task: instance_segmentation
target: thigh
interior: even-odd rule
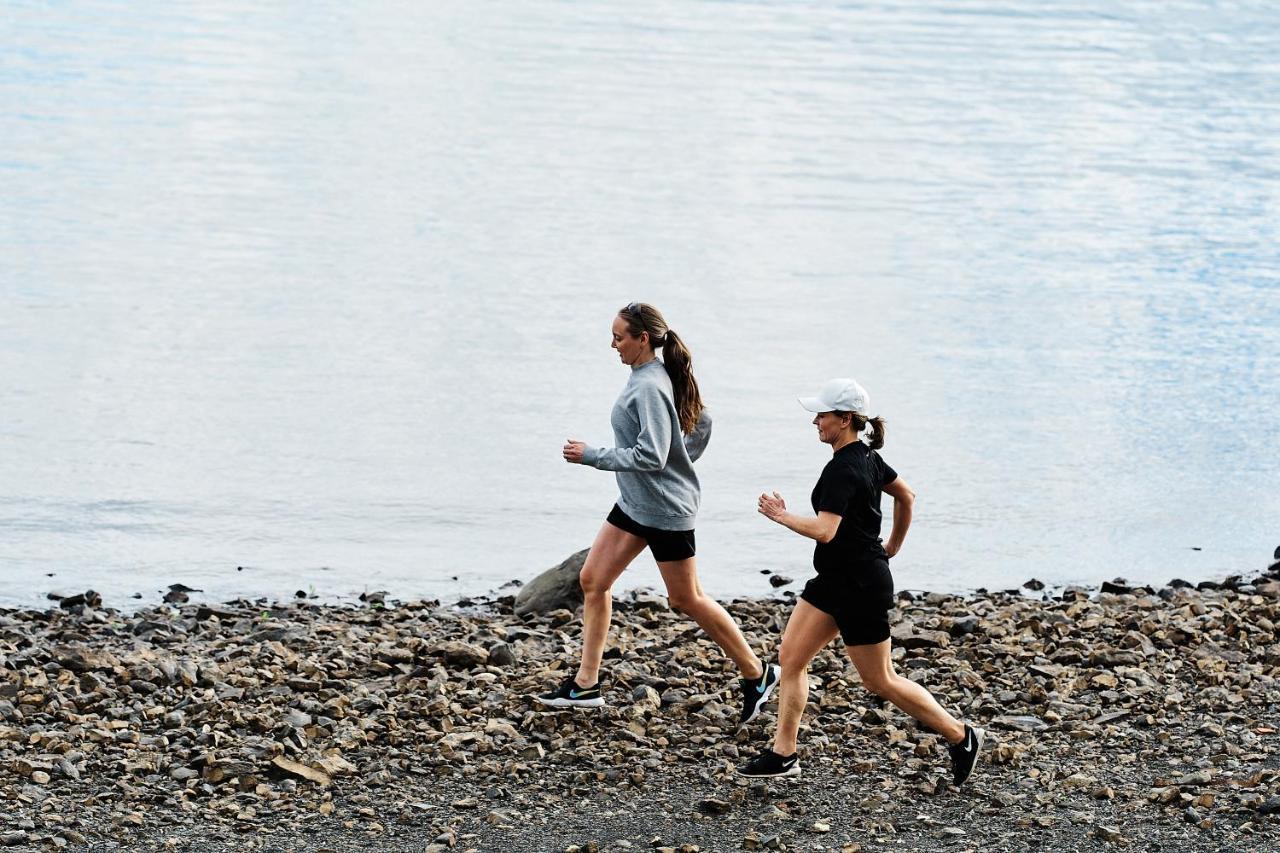
[[[643,539],[606,522],[601,527],[590,549],[580,574],[584,581],[596,586],[610,587],[633,560],[644,550],[646,544]]]
[[[893,672],[891,657],[891,640],[885,640],[879,643],[858,645],[846,645],[845,653],[855,666],[864,684],[869,685],[882,684]]]
[[[780,656],[786,660],[782,664],[784,668],[793,667],[805,667],[819,651],[836,637],[838,630],[835,620],[832,616],[804,600],[800,599],[788,620],[782,639]]]
[[[686,601],[702,596],[702,589],[696,571],[696,558],[691,557],[687,559],[656,562],[670,600]]]

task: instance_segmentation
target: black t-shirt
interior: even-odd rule
[[[882,558],[886,556],[880,541],[882,515],[880,507],[882,488],[897,479],[897,474],[878,454],[862,441],[853,441],[835,453],[824,469],[811,495],[811,501],[814,512],[830,512],[843,517],[832,542],[816,544],[813,563],[819,574],[848,571],[867,559]]]

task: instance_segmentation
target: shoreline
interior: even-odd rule
[[[423,597],[401,597],[385,589],[322,593],[312,585],[306,590],[298,589],[291,595],[237,595],[217,601],[217,596],[192,596],[206,590],[175,583],[148,596],[136,592],[121,602],[91,590],[69,594],[53,589],[38,594],[43,605],[0,601],[0,613],[43,612],[57,610],[64,600],[80,601],[84,595],[93,595],[112,612],[127,616],[153,609],[197,603],[207,606],[254,604],[269,607],[280,607],[298,600],[314,602],[323,607],[358,608],[373,600],[382,603],[462,607],[493,606],[516,595],[529,580],[514,578],[483,592],[458,594],[452,603],[446,603],[447,596]],[[1119,587],[1155,594],[1162,589],[1194,588],[1199,590],[1238,589],[1253,583],[1249,579],[1280,578],[1280,547],[1276,548],[1275,563],[1266,569],[1249,572],[1214,572],[1194,582],[1176,576],[1161,584],[1129,581],[1122,577],[1096,583],[1047,582],[1031,577],[1018,586],[997,588],[980,586],[944,591],[912,586],[897,587],[894,598],[940,595],[963,598],[996,594],[1015,595],[1042,601],[1059,600],[1067,592],[1077,596],[1112,591]],[[812,572],[812,567],[805,566],[803,571],[761,569],[758,573],[768,579],[771,589],[759,594],[727,598],[708,593],[720,601],[734,600],[790,604]],[[663,594],[658,585],[646,582],[624,587],[625,574],[615,586],[615,597],[644,593]]]
[[[801,743],[804,772],[800,779],[738,784],[732,770],[766,743],[776,704],[746,730],[737,732],[733,669],[693,623],[668,610],[663,597],[640,590],[619,596],[604,665],[607,708],[586,712],[544,711],[527,697],[558,682],[577,647],[578,622],[568,609],[518,618],[505,595],[486,601],[388,603],[374,594],[357,606],[253,601],[151,607],[129,614],[82,604],[43,610],[0,609],[0,838],[10,848],[342,850],[794,849],[799,850],[1111,849],[1254,850],[1280,846],[1280,581],[1268,575],[1227,588],[1166,587],[1121,592],[1067,588],[1060,595],[900,593],[894,620],[896,666],[991,736],[973,779],[959,792],[950,786],[941,740],[864,690],[836,643],[815,657]],[[737,599],[726,604],[758,653],[772,658],[791,603],[780,599]]]

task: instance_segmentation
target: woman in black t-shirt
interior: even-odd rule
[[[876,451],[884,445],[884,420],[867,416],[869,396],[852,378],[828,381],[816,398],[800,398],[801,405],[816,414],[813,421],[821,441],[832,446],[833,457],[824,468],[810,499],[815,516],[792,514],[779,494],[761,494],[757,510],[768,518],[816,542],[813,562],[818,575],[807,583],[784,631],[780,653],[781,674],[778,721],[772,746],[740,769],[738,774],[751,777],[790,776],[800,773],[795,740],[808,692],[807,668],[812,658],[838,634],[867,688],[947,739],[957,786],[968,778],[982,744],[983,733],[950,716],[923,687],[896,674],[891,659],[889,612],[893,606],[893,583],[887,560],[900,550],[911,520],[914,493]],[[887,543],[880,540],[882,492],[894,498],[893,526]],[[858,434],[867,428],[869,445]]]

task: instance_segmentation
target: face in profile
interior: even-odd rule
[[[648,332],[643,332],[638,336],[633,336],[629,330],[627,320],[619,314],[614,320],[612,326],[612,348],[618,351],[621,360],[624,364],[633,365],[650,351]]]
[[[848,416],[840,416],[833,412],[824,412],[816,415],[812,422],[817,428],[820,441],[829,444],[834,444],[845,430],[850,421]]]

